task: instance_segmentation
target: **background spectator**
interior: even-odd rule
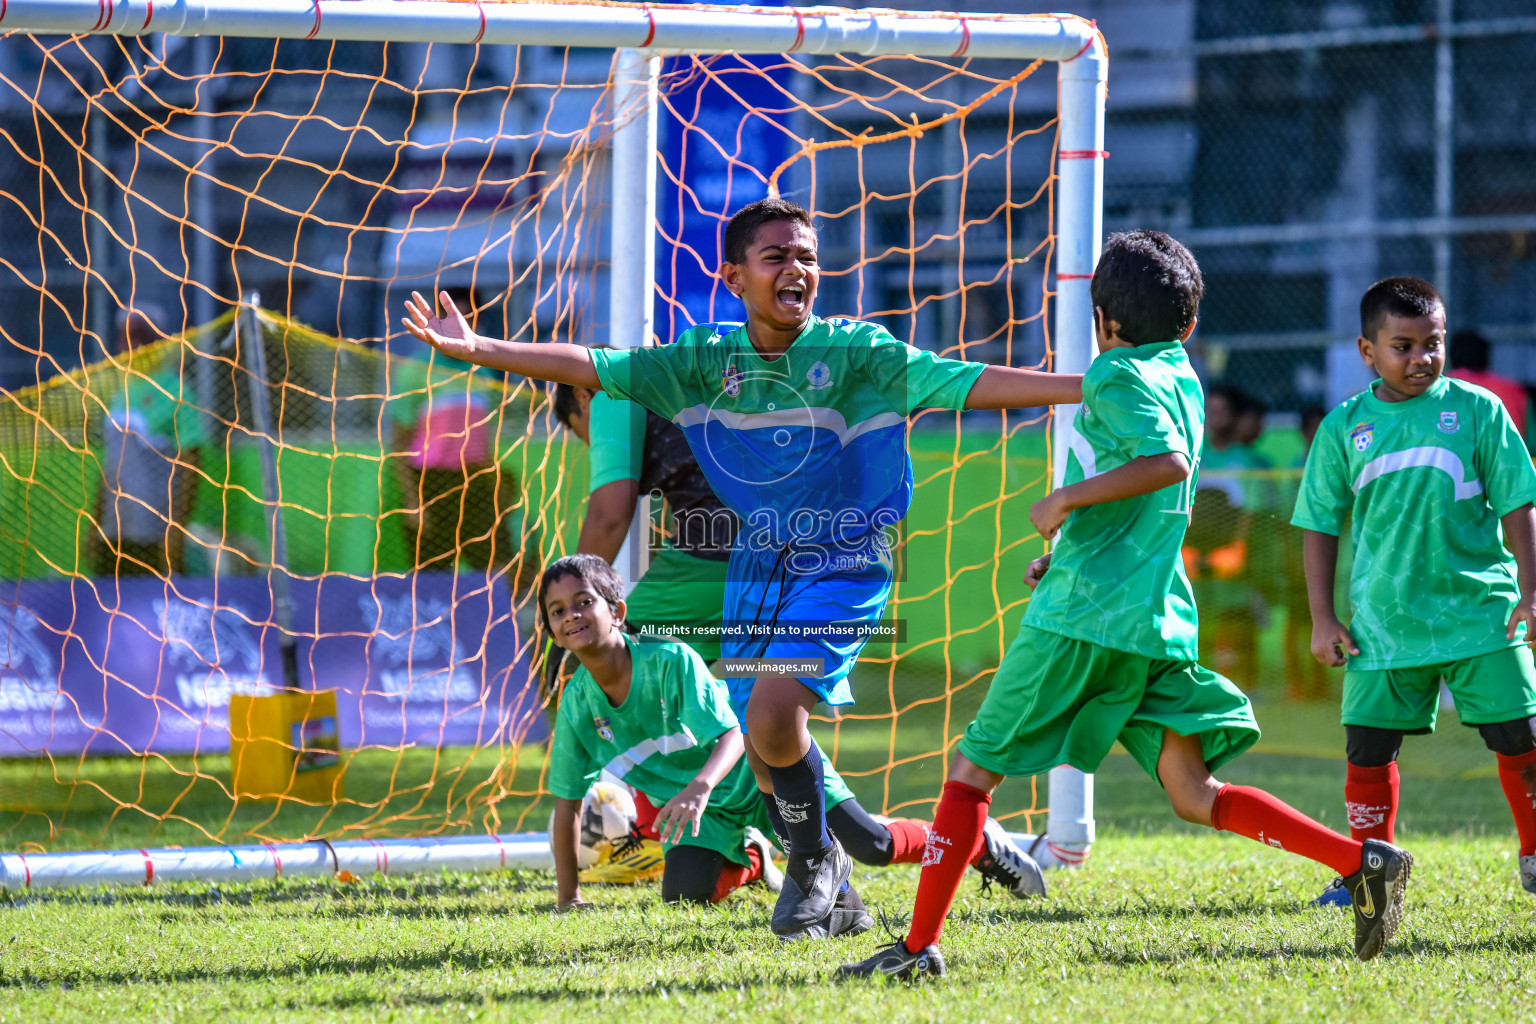
[[[88,555],[98,578],[183,572],[187,523],[195,500],[201,446],[208,440],[194,386],[182,380],[177,358],[159,360],[161,368],[149,373],[131,368],[136,356],[164,338],[155,324],[165,320],[164,311],[145,301],[121,312],[118,321],[116,356],[123,369],[120,389],[104,398],[107,406],[100,433],[102,477],[95,516],[99,527],[88,539]],[[140,365],[154,365],[140,358]]]
[[[1464,329],[1453,332],[1450,341],[1448,375],[1487,389],[1497,395],[1513,419],[1522,437],[1530,441],[1527,428],[1530,399],[1525,389],[1519,382],[1490,370],[1491,345],[1488,339],[1475,330]]]

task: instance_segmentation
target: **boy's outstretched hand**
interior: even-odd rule
[[[1315,621],[1311,641],[1311,650],[1316,660],[1326,666],[1337,667],[1344,666],[1347,662],[1347,657],[1360,654],[1358,646],[1347,628],[1336,619],[1322,621]]]
[[[1515,639],[1518,625],[1523,622],[1526,626],[1526,644],[1531,645],[1536,645],[1536,596],[1530,597],[1522,596],[1514,607],[1507,629],[1507,638],[1511,640]]]
[[[408,317],[402,319],[403,325],[413,336],[453,358],[469,360],[477,348],[478,337],[446,291],[440,292],[439,299],[447,313],[441,317],[434,315],[430,304],[416,291],[405,302]]]
[[[1066,504],[1063,498],[1063,490],[1058,489],[1032,504],[1029,511],[1029,518],[1043,539],[1050,540],[1055,537],[1071,510]]]
[[[679,842],[688,834],[687,829],[691,825],[691,835],[696,838],[699,834],[700,822],[709,803],[712,789],[708,782],[696,778],[659,809],[653,826],[656,830],[662,843]]]
[[[1032,590],[1038,586],[1049,567],[1051,559],[1051,552],[1047,553],[1031,562],[1025,574],[1024,581]]]

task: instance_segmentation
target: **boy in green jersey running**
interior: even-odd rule
[[[1159,231],[1135,231],[1108,238],[1091,284],[1099,353],[1086,374],[1063,486],[1032,506],[1029,518],[1046,540],[1061,535],[1053,551],[1031,565],[1027,581],[1036,588],[1021,628],[955,754],[932,824],[909,934],[843,973],[903,977],[946,973],[937,942],[967,857],[978,842],[992,791],[1007,775],[1034,776],[1064,763],[1092,773],[1118,740],[1164,788],[1176,814],[1187,821],[1233,832],[1329,865],[1357,892],[1355,951],[1362,960],[1375,956],[1397,928],[1412,857],[1382,840],[1356,841],[1331,831],[1260,789],[1219,783],[1210,774],[1260,738],[1248,699],[1233,683],[1196,663],[1197,616],[1180,553],[1196,484],[1203,429],[1202,391],[1182,345],[1193,330],[1203,282],[1189,250]]]
[[[728,565],[722,656],[744,667],[729,680],[732,703],[747,739],[747,756],[760,790],[779,805],[791,847],[785,882],[772,919],[776,934],[797,934],[828,916],[853,864],[828,828],[822,789],[822,758],[806,723],[817,703],[851,704],[848,675],[864,643],[881,621],[892,587],[893,563],[887,531],[904,517],[912,499],[913,475],[906,444],[907,418],[922,408],[977,409],[1025,408],[1079,401],[1081,377],[945,358],[897,340],[876,323],[815,317],[812,310],[820,275],[816,229],[806,209],[773,197],[738,210],[726,226],[720,280],[745,306],[745,324],[698,324],[670,345],[611,350],[494,340],[478,336],[448,302],[441,318],[418,293],[407,304],[406,329],[438,350],[482,365],[605,392],[637,402],[680,426],[716,495],[742,519],[743,528]]]
[[[1536,896],[1536,669],[1527,642],[1536,611],[1536,545],[1532,503],[1536,498],[1536,471],[1510,415],[1494,393],[1444,375],[1446,307],[1433,285],[1416,278],[1395,276],[1371,285],[1361,302],[1360,358],[1380,376],[1370,388],[1327,413],[1309,452],[1292,522],[1302,530],[1314,658],[1325,665],[1344,666],[1342,717],[1346,730],[1346,808],[1353,836],[1392,840],[1399,784],[1396,762],[1403,735],[1433,732],[1442,679],[1451,691],[1463,724],[1476,727],[1497,758],[1500,781],[1517,824],[1520,883]],[[1348,517],[1356,553],[1349,587],[1354,617],[1347,628],[1335,614],[1334,595],[1339,536]],[[1343,904],[1349,895],[1333,888],[1318,902]]]
[[[660,808],[648,828],[666,848],[662,898],[668,901],[717,902],[741,886],[760,879],[775,887],[778,880],[764,833],[770,829],[782,835],[782,823],[773,820],[742,757],[743,739],[723,681],[713,678],[696,652],[679,642],[657,637],[638,637],[625,633],[621,578],[607,562],[595,555],[580,554],[556,560],[543,574],[539,596],[540,622],[558,645],[574,654],[581,664],[562,694],[551,747],[548,786],[557,799],[551,836],[556,865],[558,899],[561,908],[583,907],[577,872],[577,826],[582,798],[605,768]],[[830,827],[853,856],[867,864],[917,863],[929,834],[926,823],[899,819],[877,822],[860,805],[831,764],[823,764]],[[973,862],[984,878],[1020,897],[1045,892],[1038,868],[1014,846],[996,822],[988,820],[986,841]],[[827,918],[795,935],[821,938],[864,931],[872,923],[855,890],[845,885]]]

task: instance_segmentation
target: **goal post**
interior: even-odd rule
[[[716,53],[887,56],[908,56],[943,60],[971,58],[1054,62],[1058,69],[1051,247],[1055,278],[1047,287],[1054,303],[1046,339],[1054,370],[1081,374],[1096,353],[1088,285],[1101,247],[1107,50],[1094,24],[1074,16],[910,12],[829,8],[772,8],[431,0],[6,0],[0,7],[0,33],[140,36],[153,33],[280,39],[604,48],[617,51],[612,87],[609,337],[614,346],[652,344],[655,338],[658,109],[658,83],[664,55]],[[1094,838],[1093,777],[1066,767],[1051,773],[1047,814],[1048,858],[1054,864],[1080,864]],[[1075,407],[1058,407],[1049,433],[1053,480],[1062,483]],[[645,570],[645,544],[637,542],[646,517],[643,503],[624,555],[623,574],[631,581]]]

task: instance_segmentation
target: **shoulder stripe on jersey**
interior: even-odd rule
[[[1465,466],[1456,454],[1448,449],[1432,446],[1421,446],[1383,454],[1366,465],[1353,484],[1352,489],[1356,494],[1370,482],[1385,474],[1405,469],[1418,467],[1439,469],[1451,476],[1454,486],[1454,500],[1462,500],[1483,494],[1483,486],[1479,480],[1464,481]]]
[[[863,433],[902,424],[905,419],[900,413],[886,412],[849,425],[842,414],[833,409],[822,407],[812,407],[760,413],[743,413],[715,408],[700,404],[680,411],[672,421],[681,428],[706,424],[712,420],[718,422],[728,429],[737,431],[786,427],[807,426],[807,414],[812,428],[834,432],[845,446]]]
[[[647,739],[618,755],[605,766],[606,770],[622,779],[631,770],[655,754],[667,755],[694,747],[697,743],[694,737],[686,728],[681,732],[656,739]]]
[[[1068,451],[1075,455],[1084,474],[1084,479],[1090,479],[1098,475],[1096,464],[1096,458],[1090,442],[1074,428],[1070,432]]]

